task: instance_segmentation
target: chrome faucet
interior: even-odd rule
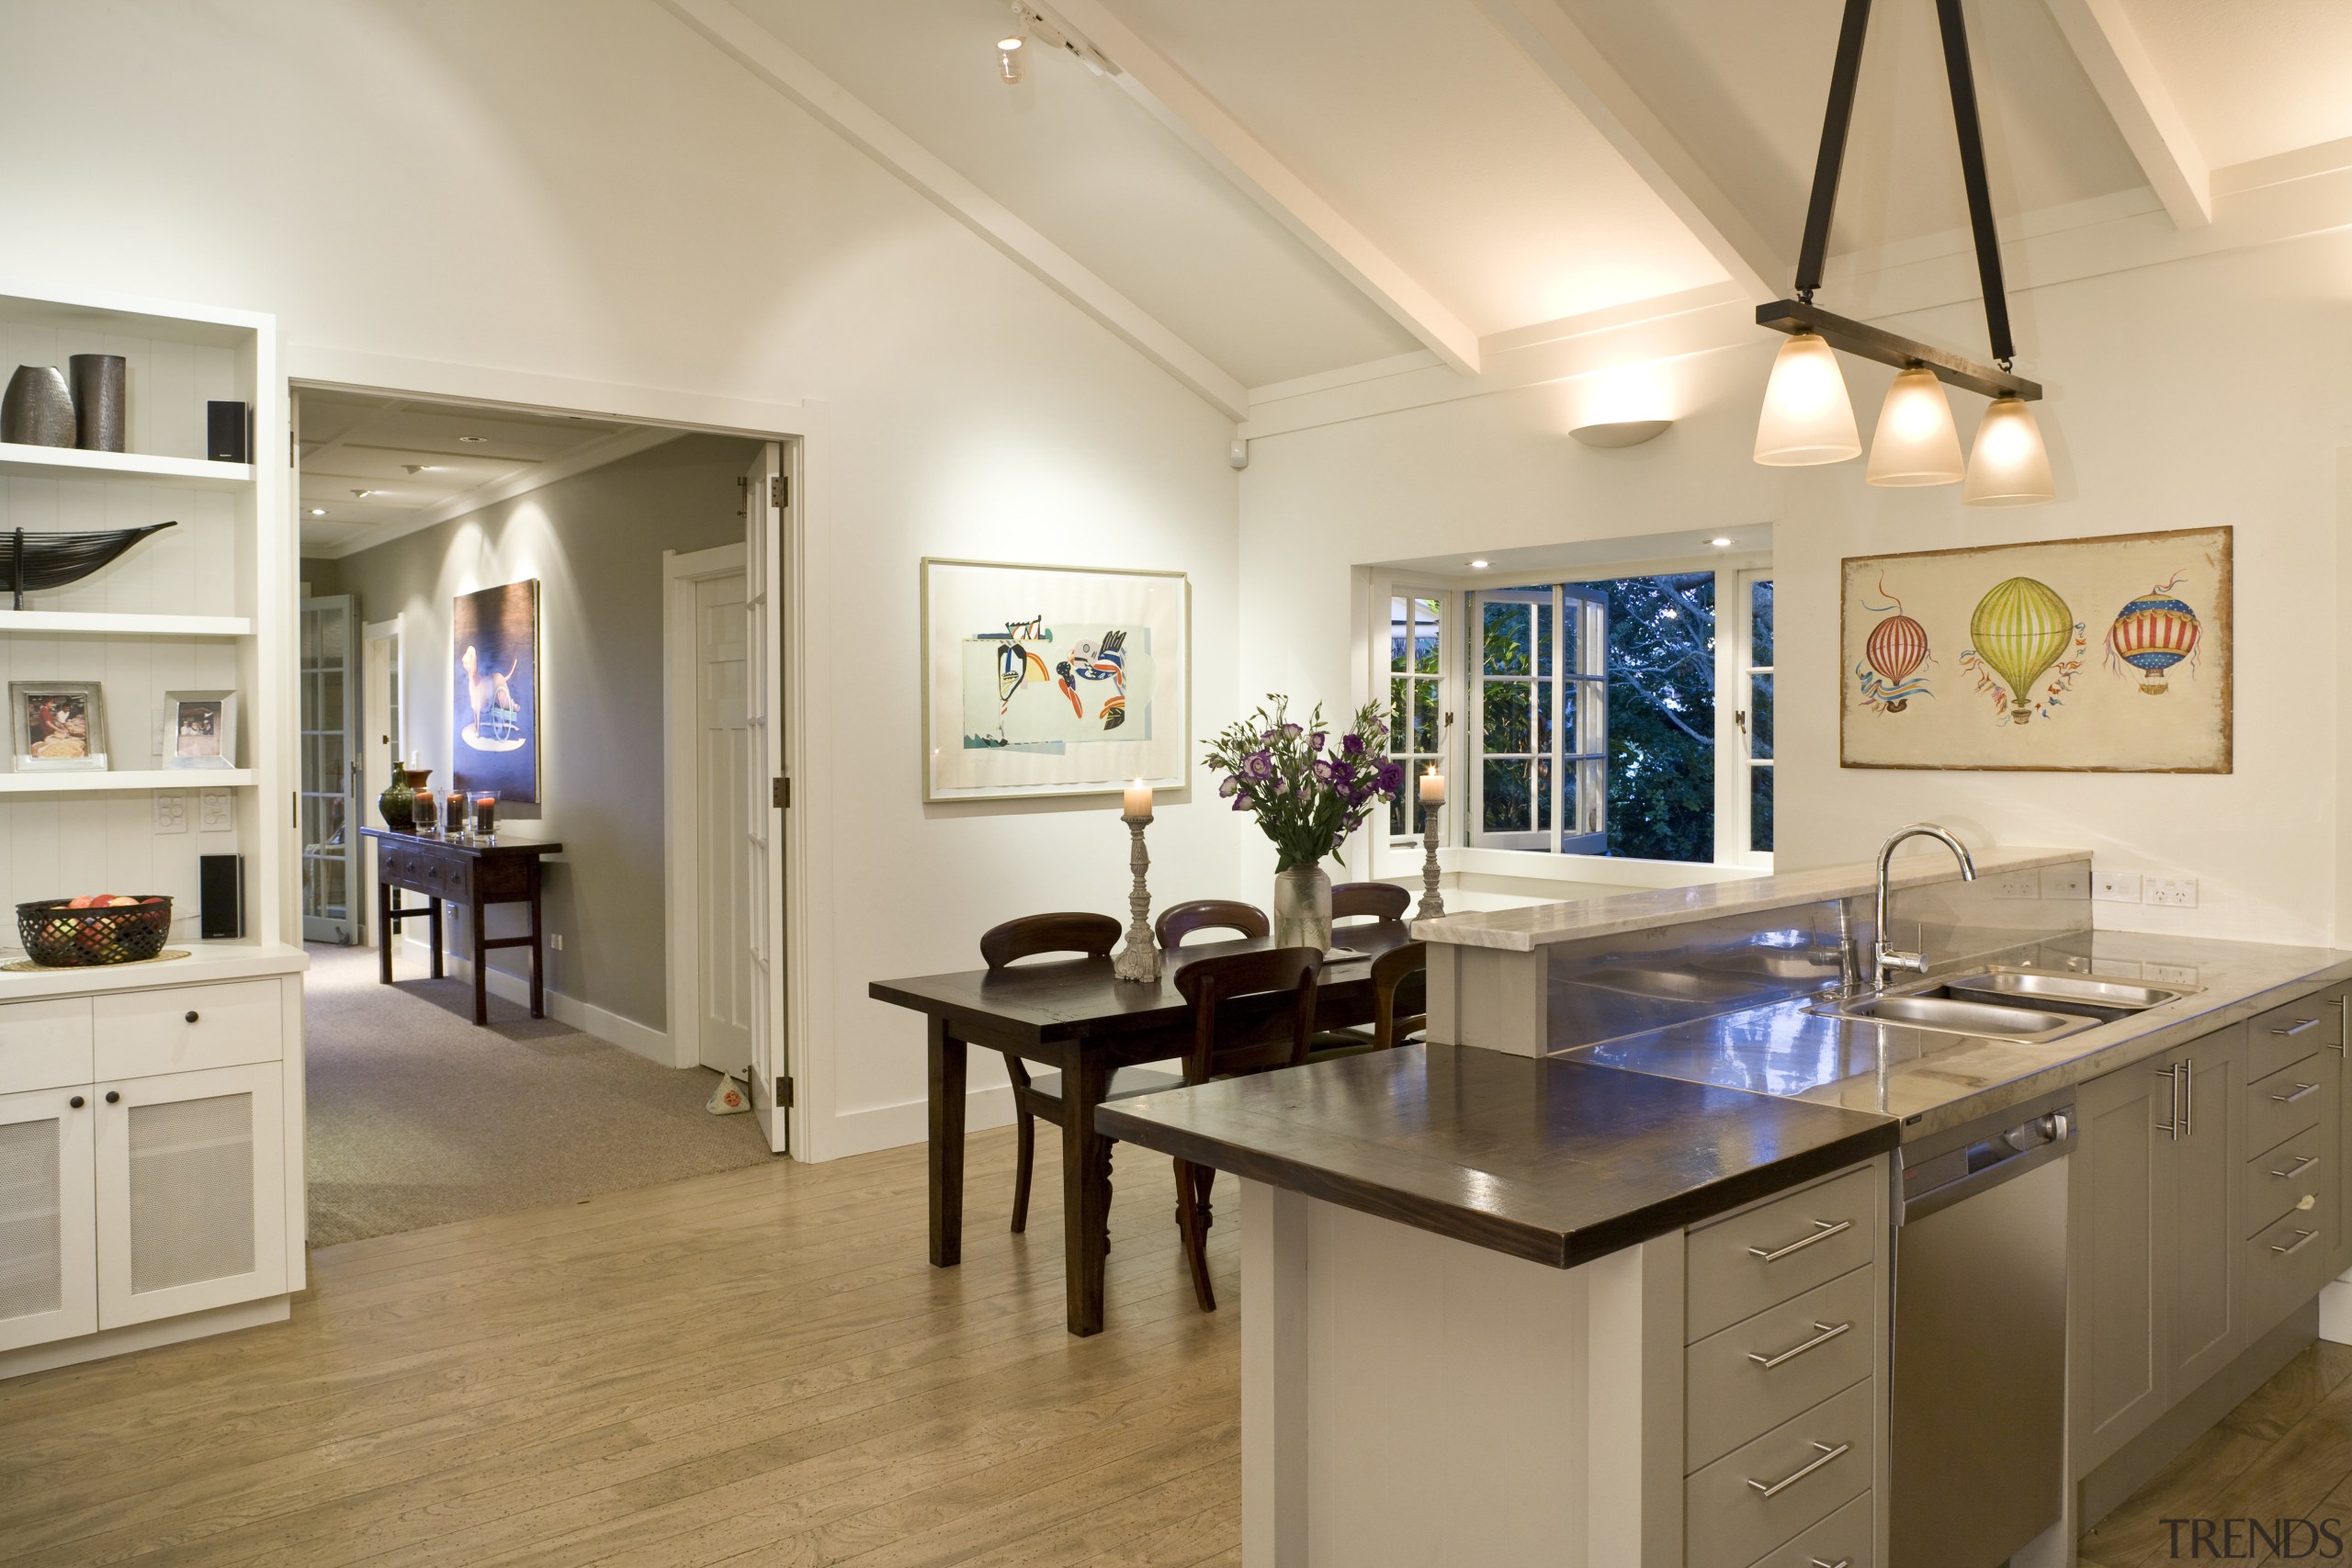
[[[1872,975],[1875,985],[1883,990],[1896,972],[1925,974],[1928,964],[1924,953],[1897,950],[1890,942],[1888,922],[1889,883],[1892,859],[1897,845],[1912,837],[1927,837],[1943,843],[1957,858],[1963,880],[1973,881],[1977,875],[1970,852],[1951,832],[1935,824],[1917,823],[1900,829],[1886,839],[1879,853],[1876,876]]]

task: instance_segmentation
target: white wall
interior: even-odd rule
[[[1011,914],[1056,908],[1124,908],[1126,837],[1111,807],[922,808],[918,771],[917,562],[923,554],[1183,569],[1193,580],[1195,729],[1221,727],[1234,689],[1238,489],[1224,458],[1231,423],[647,0],[221,0],[200,7],[29,3],[9,6],[0,65],[0,146],[47,152],[0,160],[0,275],[276,311],[291,367],[327,349],[780,404],[820,399],[826,434],[809,448],[812,628],[829,639],[829,726],[800,769],[796,801],[819,825],[809,874],[823,895],[798,985],[814,1010],[802,1099],[817,1158],[922,1136],[921,1021],[865,998],[869,978],[970,966],[980,930]],[[1174,897],[1229,887],[1231,824],[1208,797],[1167,807],[1153,833],[1161,890]]]
[[[2197,876],[2203,897],[2195,912],[2099,905],[2102,924],[2320,942],[2352,922],[2339,918],[2336,860],[2346,781],[2337,759],[2339,450],[2352,441],[2352,237],[2340,233],[2029,290],[2017,299],[2025,369],[2050,388],[2040,415],[2059,470],[2059,502],[2014,511],[1963,509],[1955,488],[1911,491],[1871,490],[1855,463],[1820,469],[1768,470],[1749,459],[1761,387],[1778,338],[1758,330],[1750,344],[1660,367],[1680,423],[1654,444],[1621,451],[1588,450],[1565,436],[1580,389],[1560,382],[1255,438],[1242,492],[1241,691],[1349,692],[1350,563],[1765,522],[1775,524],[1779,641],[1777,833],[1782,866],[1861,859],[1892,827],[1920,817],[1944,820],[1975,841],[2089,848],[2102,865]],[[1849,555],[2219,525],[2235,531],[2235,773],[2209,777],[1851,772],[1838,766],[1838,561]],[[1982,311],[1972,302],[1892,323],[1962,348],[1983,343]],[[1849,381],[1867,432],[1888,374],[1848,360]],[[1965,440],[1984,400],[1955,395]]]

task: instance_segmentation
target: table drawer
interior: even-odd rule
[[[88,996],[28,1001],[0,1006],[0,1095],[91,1083],[94,1079],[92,1003]]]
[[[2300,1199],[2340,1179],[2333,1166],[2323,1128],[2314,1125],[2247,1161],[2242,1189],[2241,1235],[2251,1235],[2293,1210]]]
[[[2249,1077],[2261,1078],[2322,1049],[2339,1049],[2343,1044],[2344,1008],[2333,995],[2322,993],[2256,1016],[2247,1023],[2251,1048]]]
[[[1687,1339],[1697,1340],[1870,1262],[1873,1255],[1883,1203],[1883,1173],[1874,1164],[1824,1181],[1690,1232],[1688,1241]]]
[[[273,978],[103,995],[94,998],[96,1079],[104,1080],[279,1060],[282,1056],[280,983]]]
[[[2319,1052],[2252,1082],[2247,1097],[2246,1148],[2266,1149],[2319,1124],[2323,1114],[2336,1094],[2341,1061],[2333,1052]]]
[[[1685,1487],[1685,1568],[1746,1568],[1765,1552],[1788,1541],[1871,1487],[1874,1383],[1867,1379],[1689,1476]]]
[[[1686,1364],[1686,1472],[1707,1463],[1870,1374],[1881,1281],[1875,1268],[1864,1267],[1718,1332],[1688,1348]]]
[[[2331,1276],[2326,1233],[2331,1225],[2335,1199],[2324,1190],[2313,1195],[2311,1207],[2294,1209],[2249,1238],[2245,1245],[2244,1299],[2250,1332],[2259,1337],[2318,1292]]]
[[[1876,1520],[1873,1493],[1865,1493],[1790,1541],[1758,1561],[1752,1568],[1872,1568],[1875,1561]]]

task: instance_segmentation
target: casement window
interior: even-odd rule
[[[1390,733],[1389,752],[1405,769],[1408,782],[1401,798],[1389,805],[1388,833],[1396,840],[1420,837],[1424,825],[1418,787],[1411,782],[1434,766],[1442,772],[1445,727],[1450,718],[1448,637],[1444,629],[1450,594],[1407,591],[1387,594],[1388,620],[1386,634]]]

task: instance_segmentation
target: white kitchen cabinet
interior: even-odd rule
[[[97,1327],[96,1230],[94,1214],[94,1130],[96,1121],[89,1088],[50,1089],[0,1096],[0,1351],[90,1333]]]

